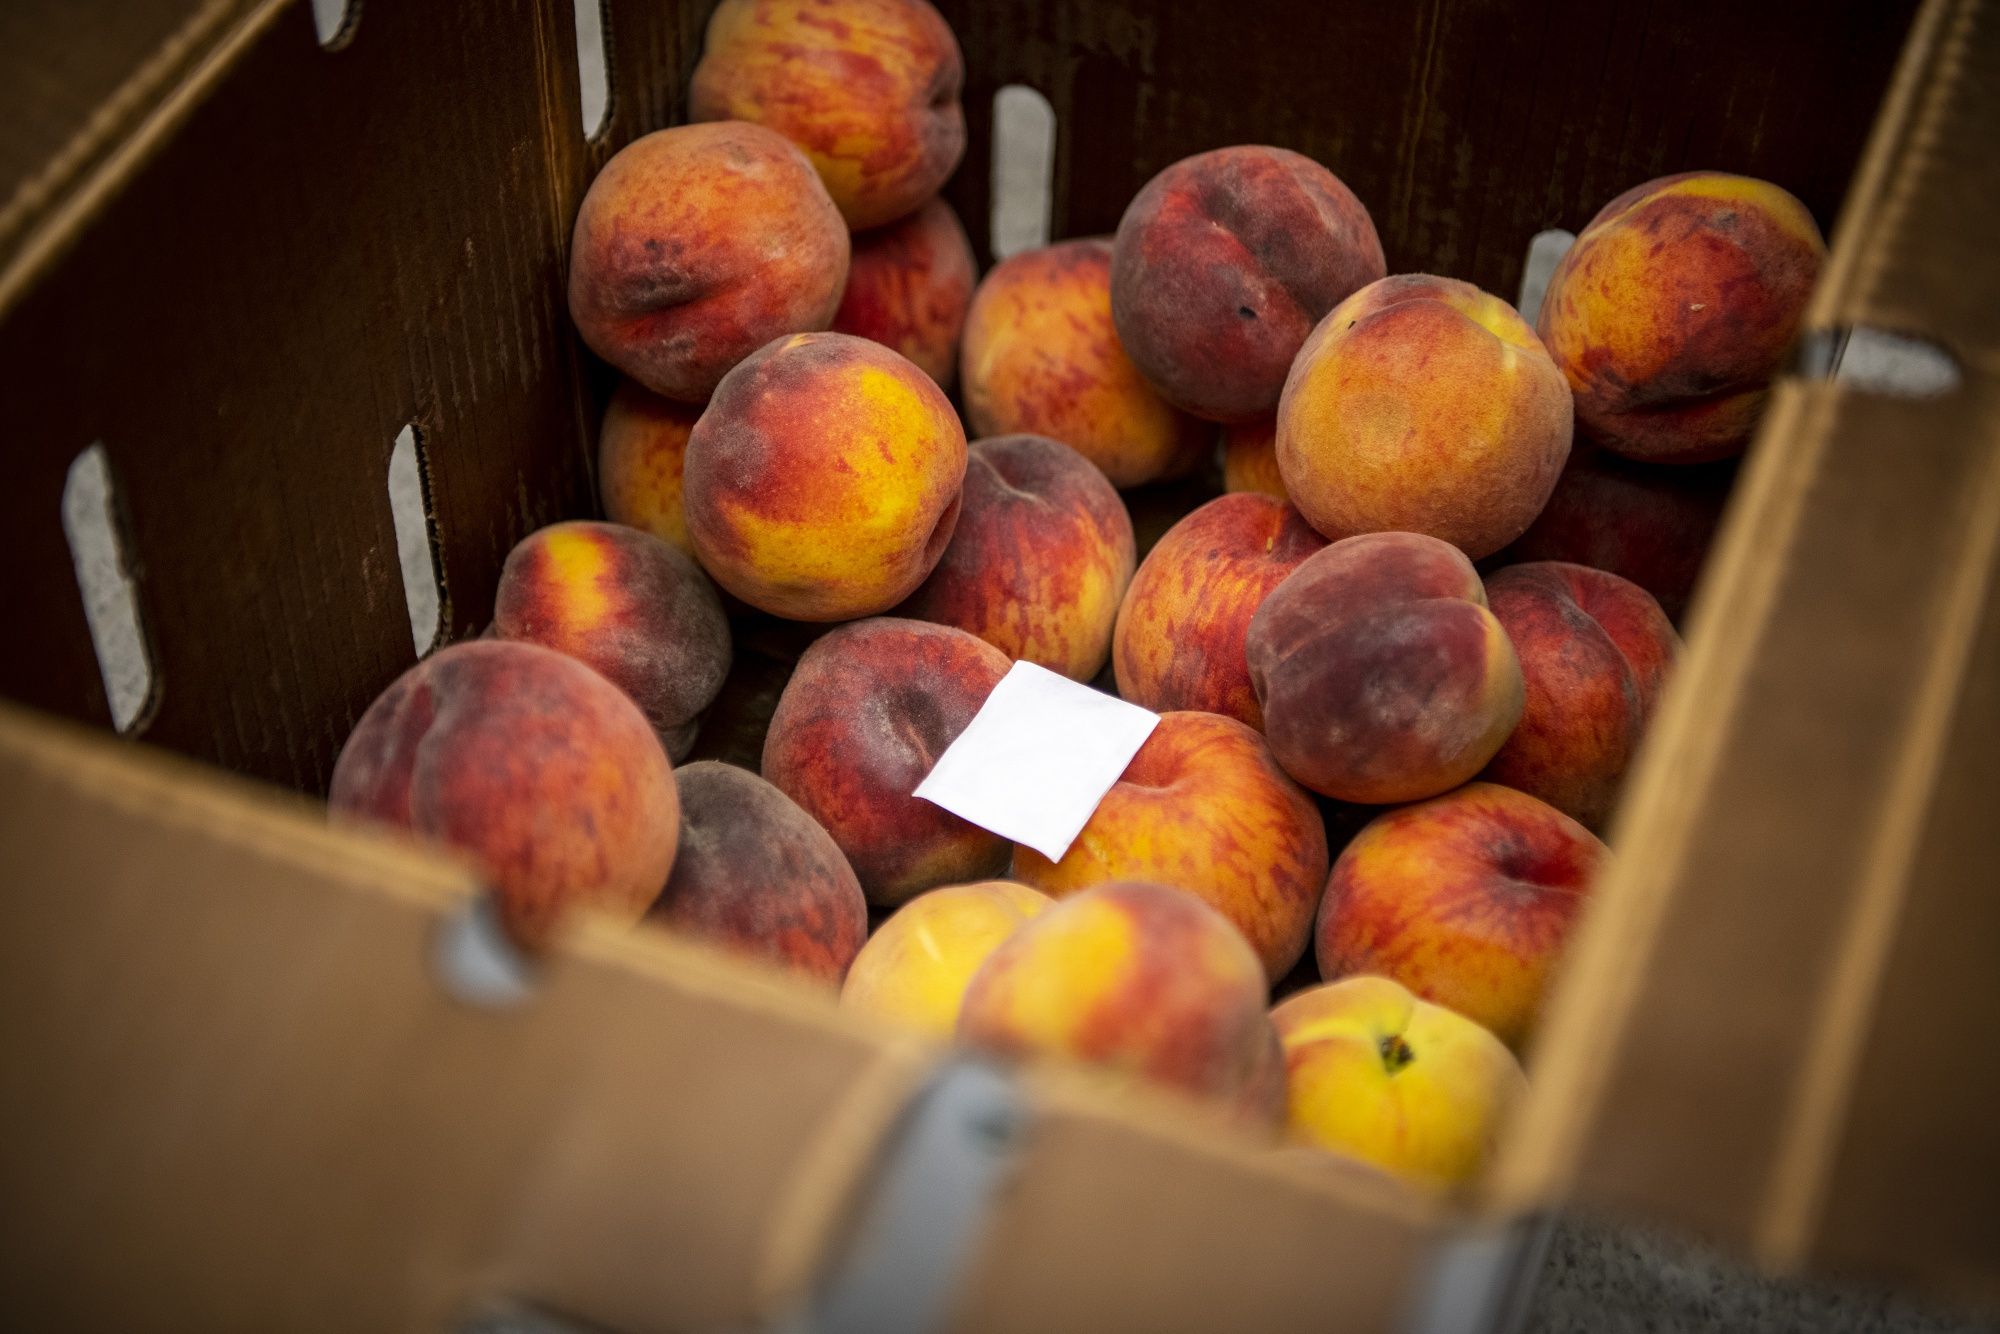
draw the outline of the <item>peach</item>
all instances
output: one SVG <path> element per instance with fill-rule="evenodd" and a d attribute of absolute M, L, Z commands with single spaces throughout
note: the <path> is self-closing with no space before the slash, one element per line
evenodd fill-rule
<path fill-rule="evenodd" d="M 953 626 L 975 634 L 1014 660 L 1026 660 L 1079 681 L 1092 680 L 1109 654 L 1114 620 L 1135 566 L 1132 525 L 1122 500 L 1103 475 L 1072 448 L 1041 436 L 1013 435 L 974 442 L 969 448 L 961 512 L 951 542 L 931 575 L 895 614 Z"/>
<path fill-rule="evenodd" d="M 958 359 L 959 341 L 978 274 L 967 235 L 949 204 L 937 197 L 903 220 L 852 237 L 853 250 L 846 287 L 831 327 L 836 331 L 868 338 L 900 352 L 947 390 L 951 387 Z"/>
<path fill-rule="evenodd" d="M 1593 218 L 1551 274 L 1538 320 L 1540 334 L 1573 391 L 1577 423 L 1592 439 L 1621 455 L 1650 462 L 1693 463 L 1741 453 L 1761 412 L 1765 393 L 1795 336 L 1827 252 L 1816 223 L 1797 198 L 1767 181 L 1715 172 L 1689 172 L 1648 181 L 1616 197 Z"/>
<path fill-rule="evenodd" d="M 1465 282 L 1419 274 L 1384 279 L 1357 292 L 1333 310 L 1304 343 L 1286 381 L 1277 417 L 1276 459 L 1286 490 L 1314 527 L 1333 540 L 1382 530 L 1422 533 L 1452 543 L 1476 559 L 1497 551 L 1523 533 L 1546 503 L 1569 453 L 1573 424 L 1568 385 L 1528 325 L 1504 302 Z"/>
<path fill-rule="evenodd" d="M 887 919 L 861 949 L 849 971 L 840 997 L 843 1005 L 896 1021 L 938 1039 L 949 1040 L 955 1030 L 965 990 L 986 958 L 1023 924 L 1055 903 L 1046 895 L 1007 880 L 933 889 L 910 900 Z"/>
<path fill-rule="evenodd" d="M 1486 581 L 1488 607 L 1506 630 L 1518 658 L 1525 683 L 1525 707 L 1520 723 L 1481 773 L 1482 778 L 1534 795 L 1593 830 L 1602 829 L 1613 809 L 1627 768 L 1651 718 L 1681 644 L 1664 612 L 1645 590 L 1613 574 L 1563 562 L 1539 562 L 1504 568 Z"/>
<path fill-rule="evenodd" d="M 1305 156 L 1277 147 L 1235 146 L 1196 155 L 1172 164 L 1144 186 L 1127 207 L 1116 232 L 1111 276 L 1112 311 L 1120 341 L 1143 375 L 1169 403 L 1200 417 L 1228 424 L 1268 415 L 1277 407 L 1288 369 L 1313 328 L 1344 298 L 1387 273 L 1382 247 L 1366 208 L 1334 174 Z"/>
<path fill-rule="evenodd" d="M 1329 980 L 1366 972 L 1391 978 L 1425 1000 L 1444 1005 L 1482 1025 L 1518 1052 L 1530 1036 L 1548 976 L 1609 852 L 1585 827 L 1532 796 L 1493 784 L 1476 781 L 1438 798 L 1383 813 L 1354 838 L 1333 866 L 1315 930 L 1315 951 L 1321 976 Z"/>
<path fill-rule="evenodd" d="M 987 879 L 1003 870 L 1010 842 L 912 794 L 940 755 L 963 731 L 1012 664 L 998 649 L 959 629 L 884 616 L 834 629 L 804 650 L 771 719 L 762 757 L 763 775 L 828 830 L 853 867 L 871 904 L 894 907 L 929 887 Z"/>
<path fill-rule="evenodd" d="M 652 535 L 619 524 L 581 521 L 550 525 L 518 542 L 504 563 L 496 595 L 493 637 L 537 643 L 581 660 L 626 692 L 641 708 L 673 760 L 683 759 L 691 749 L 703 716 L 720 691 L 731 665 L 732 643 L 728 624 L 710 581 L 689 557 Z"/>
<path fill-rule="evenodd" d="M 613 395 L 601 424 L 598 462 L 600 497 L 607 519 L 651 533 L 692 557 L 696 554 L 688 532 L 682 497 L 682 477 L 686 443 L 702 408 L 658 396 L 631 378 L 624 378 Z"/>
<path fill-rule="evenodd" d="M 674 775 L 681 811 L 680 847 L 672 871 L 647 913 L 647 920 L 745 957 L 762 960 L 820 984 L 839 986 L 867 936 L 867 904 L 851 867 L 826 831 L 777 788 L 749 771 L 713 760 L 677 768 Z"/>
<path fill-rule="evenodd" d="M 1251 682 L 1244 644 L 1251 620 L 1263 600 L 1308 558 L 1328 545 L 1288 502 L 1256 493 L 1239 493 L 1216 498 L 1187 515 L 1156 544 L 1136 573 L 1120 609 L 1113 639 L 1113 660 L 1120 696 L 1155 711 L 1194 710 L 1224 714 L 1262 731 L 1265 717 Z"/>
<path fill-rule="evenodd" d="M 689 112 L 691 121 L 746 120 L 772 129 L 803 149 L 850 229 L 862 231 L 906 216 L 938 192 L 963 155 L 967 135 L 959 96 L 964 77 L 963 57 L 949 25 L 926 0 L 722 0 L 709 18 L 703 52 L 689 86 Z"/>
<path fill-rule="evenodd" d="M 934 381 L 900 355 L 864 338 L 828 333 L 796 335 L 770 343 L 727 375 L 689 438 L 683 477 L 686 512 L 697 556 L 722 587 L 756 608 L 795 620 L 834 621 L 868 616 L 894 606 L 919 586 L 941 558 L 957 521 L 967 457 L 965 436 L 951 405 Z"/>
<path fill-rule="evenodd" d="M 1492 1033 L 1449 1009 L 1426 1003 L 1389 978 L 1362 976 L 1311 988 L 1289 997 L 1270 1013 L 1287 1059 L 1287 1127 L 1292 1138 L 1360 1158 L 1434 1190 L 1458 1185 L 1475 1176 L 1491 1157 L 1507 1111 L 1526 1091 L 1526 1080 L 1515 1057 Z"/>
<path fill-rule="evenodd" d="M 1225 490 L 1229 492 L 1257 492 L 1282 500 L 1289 500 L 1276 460 L 1276 417 L 1271 416 L 1229 426 L 1225 429 L 1223 444 L 1223 476 Z"/>
<path fill-rule="evenodd" d="M 1574 450 L 1546 507 L 1527 531 L 1500 555 L 1502 562 L 1567 561 L 1604 570 L 1634 582 L 1654 596 L 1671 621 L 1680 624 L 1736 475 L 1737 459 L 1694 465 L 1655 465 L 1633 462 L 1607 450 L 1586 446 Z"/>
<path fill-rule="evenodd" d="M 1419 800 L 1453 788 L 1479 772 L 1511 733 L 1524 710 L 1523 675 L 1506 632 L 1488 609 L 1479 576 L 1462 552 L 1440 540 L 1411 533 L 1378 533 L 1338 541 L 1304 562 L 1262 602 L 1246 635 L 1246 656 L 1272 750 L 1288 774 L 1312 790 L 1340 801 L 1377 805 Z"/>
<path fill-rule="evenodd" d="M 1199 467 L 1213 445 L 1214 428 L 1170 407 L 1141 376 L 1121 346 L 1110 315 L 1111 246 L 1104 238 L 1087 238 L 1015 254 L 992 269 L 978 287 L 967 317 L 961 355 L 961 382 L 967 418 L 975 435 L 1042 434 L 1072 446 L 1121 488 L 1185 474 Z"/>
<path fill-rule="evenodd" d="M 1070 897 L 1021 926 L 985 960 L 965 993 L 956 1030 L 960 1039 L 976 1049 L 1013 1059 L 1047 1055 L 1085 1063 L 1227 1105 L 1242 1121 L 1273 1127 L 1282 1113 L 1282 1056 L 1265 1008 L 1266 978 L 1254 952 L 1226 919 L 1193 895 L 1159 884 L 1118 881 Z"/>
<path fill-rule="evenodd" d="M 630 924 L 638 922 L 673 867 L 680 815 L 670 764 L 651 725 L 627 695 L 577 659 L 534 644 L 479 639 L 442 649 L 407 670 L 370 705 L 342 748 L 332 775 L 329 803 L 335 820 L 382 822 L 466 853 L 491 885 L 501 925 L 520 946 L 535 951 L 547 945 L 568 915 L 587 908 Z"/>
<path fill-rule="evenodd" d="M 1013 877 L 1059 898 L 1114 880 L 1149 880 L 1171 885 L 1196 895 L 1230 921 L 1250 944 L 1271 982 L 1283 977 L 1304 953 L 1328 864 L 1325 826 L 1312 799 L 1279 768 L 1259 735 L 1236 720 L 1202 712 L 1169 712 L 1161 720 L 1058 863 L 1025 845 L 1015 845 Z"/>
<path fill-rule="evenodd" d="M 777 336 L 827 328 L 840 301 L 849 262 L 849 235 L 804 155 L 779 136 L 754 124 L 685 125 L 640 137 L 612 157 L 594 179 L 579 209 L 570 247 L 569 308 L 578 333 L 593 352 L 661 396 L 692 403 L 703 403 L 729 369 Z"/>

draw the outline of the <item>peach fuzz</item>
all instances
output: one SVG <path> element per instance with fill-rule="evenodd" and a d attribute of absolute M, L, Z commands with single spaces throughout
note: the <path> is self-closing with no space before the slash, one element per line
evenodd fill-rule
<path fill-rule="evenodd" d="M 500 639 L 538 643 L 583 661 L 634 699 L 656 730 L 671 759 L 683 759 L 691 749 L 703 715 L 719 693 L 732 661 L 730 630 L 713 586 L 692 559 L 654 536 L 619 524 L 578 521 L 551 525 L 525 537 L 506 557 L 497 590 L 492 635 Z"/>
<path fill-rule="evenodd" d="M 672 868 L 678 840 L 679 808 L 670 763 L 646 717 L 622 691 L 578 660 L 538 645 L 481 639 L 441 649 L 403 673 L 366 710 L 335 761 L 329 800 L 333 819 L 389 824 L 466 853 L 491 886 L 500 922 L 513 941 L 531 951 L 547 946 L 570 913 L 589 909 L 627 924 L 638 922 Z"/>
<path fill-rule="evenodd" d="M 1469 779 L 1493 756 L 1519 721 L 1525 701 L 1521 670 L 1505 631 L 1488 609 L 1479 576 L 1461 551 L 1440 540 L 1410 533 L 1378 533 L 1338 541 L 1304 562 L 1266 598 L 1251 622 L 1245 645 L 1251 679 L 1265 714 L 1265 732 L 1275 756 L 1293 778 L 1322 795 L 1367 806 L 1432 797 Z"/>
<path fill-rule="evenodd" d="M 828 833 L 781 791 L 751 772 L 714 760 L 679 767 L 674 774 L 681 810 L 680 845 L 673 869 L 647 914 L 647 920 L 745 957 L 773 964 L 820 985 L 839 987 L 867 936 L 867 906 L 856 876 Z"/>
<path fill-rule="evenodd" d="M 616 153 L 595 177 L 580 207 L 570 245 L 568 303 L 578 333 L 593 352 L 660 395 L 685 402 L 703 403 L 729 369 L 775 337 L 828 327 L 838 305 L 850 262 L 848 233 L 810 165 L 786 140 L 754 124 L 685 125 L 645 135 Z"/>
<path fill-rule="evenodd" d="M 1044 437 L 1014 434 L 971 444 L 959 520 L 945 553 L 925 583 L 896 610 L 896 615 L 954 626 L 979 636 L 1014 660 L 1027 660 L 1078 681 L 1089 681 L 1101 670 L 1110 649 L 1113 624 L 1136 563 L 1133 532 L 1124 503 L 1102 474 L 1072 448 Z"/>
<path fill-rule="evenodd" d="M 1255 492 L 1220 496 L 1188 514 L 1159 540 L 1136 573 L 1119 612 L 1113 640 L 1113 661 L 1120 696 L 1155 711 L 1194 710 L 1224 714 L 1261 731 L 1265 718 L 1251 681 L 1244 645 L 1250 623 L 1262 601 L 1308 558 L 1328 545 L 1290 504 Z"/>
<path fill-rule="evenodd" d="M 951 405 L 933 381 L 900 355 L 860 337 L 829 333 L 797 335 L 768 344 L 726 376 L 689 439 L 682 481 L 690 534 L 701 562 L 722 587 L 758 609 L 795 620 L 834 621 L 868 616 L 893 606 L 921 585 L 941 557 L 956 524 L 967 457 L 965 436 Z"/>
<path fill-rule="evenodd" d="M 601 424 L 598 461 L 600 497 L 607 519 L 650 533 L 693 557 L 695 553 L 687 528 L 682 495 L 682 475 L 687 441 L 702 407 L 662 398 L 627 376 L 614 392 Z"/>
<path fill-rule="evenodd" d="M 1035 433 L 1067 443 L 1101 469 L 1114 486 L 1123 488 L 1187 474 L 1200 466 L 1214 442 L 1214 428 L 1170 407 L 1143 379 L 1122 347 L 1112 323 L 1110 297 L 1111 246 L 1104 238 L 1087 238 L 1015 254 L 992 269 L 977 288 L 967 319 L 961 353 L 961 381 L 967 419 L 976 436 Z"/>
<path fill-rule="evenodd" d="M 1322 977 L 1331 980 L 1358 973 L 1389 977 L 1424 999 L 1447 1007 L 1487 1028 L 1517 1052 L 1528 1042 L 1548 978 L 1609 850 L 1578 822 L 1530 796 L 1495 784 L 1476 782 L 1429 801 L 1400 808 L 1379 816 L 1358 834 L 1334 863 L 1315 929 L 1315 953 Z"/>
<path fill-rule="evenodd" d="M 1595 216 L 1552 272 L 1538 319 L 1540 334 L 1572 389 L 1578 426 L 1591 439 L 1623 456 L 1656 463 L 1696 463 L 1741 453 L 1761 413 L 1767 388 L 1795 337 L 1827 252 L 1816 224 L 1801 202 L 1779 187 L 1750 177 L 1695 171 L 1651 180 L 1616 197 Z"/>
<path fill-rule="evenodd" d="M 850 229 L 864 230 L 902 218 L 937 193 L 965 153 L 966 132 L 959 96 L 964 77 L 963 57 L 949 25 L 926 0 L 722 0 L 709 17 L 701 59 L 688 88 L 691 121 L 746 120 L 772 129 L 803 149 Z"/>
<path fill-rule="evenodd" d="M 1050 1056 L 1081 1062 L 1227 1105 L 1240 1121 L 1269 1128 L 1278 1122 L 1283 1100 L 1281 1053 L 1265 1007 L 1267 981 L 1255 955 L 1228 921 L 1194 896 L 1159 884 L 1119 881 L 1070 897 L 1020 927 L 986 959 L 965 993 L 957 1030 L 960 1040 L 976 1049 L 1011 1059 Z"/>
<path fill-rule="evenodd" d="M 1111 276 L 1112 310 L 1119 339 L 1140 371 L 1168 402 L 1199 417 L 1225 423 L 1246 421 L 1272 413 L 1295 357 L 1317 323 L 1344 298 L 1387 273 L 1382 247 L 1366 208 L 1335 175 L 1304 155 L 1275 147 L 1235 146 L 1188 157 L 1159 172 L 1130 202 L 1116 231 Z"/>
<path fill-rule="evenodd" d="M 897 1022 L 939 1039 L 949 1040 L 955 1030 L 965 990 L 986 958 L 1021 926 L 1054 904 L 1053 898 L 1010 881 L 988 881 L 927 891 L 904 904 L 868 939 L 851 967 L 841 993 L 842 1005 Z"/>
<path fill-rule="evenodd" d="M 1450 542 L 1476 559 L 1499 550 L 1521 534 L 1546 504 L 1570 450 L 1573 426 L 1569 387 L 1529 326 L 1504 302 L 1465 282 L 1422 274 L 1387 278 L 1355 293 L 1326 317 L 1298 352 L 1278 407 L 1276 459 L 1286 490 L 1314 527 L 1333 540 L 1380 530 L 1418 532 Z"/>
<path fill-rule="evenodd" d="M 969 723 L 1012 664 L 1000 651 L 960 629 L 880 616 L 832 630 L 807 648 L 785 688 L 770 722 L 762 758 L 763 775 L 828 830 L 853 867 L 871 903 L 891 907 L 935 886 L 976 881 L 1002 872 L 1011 843 L 911 794 L 939 757 Z"/>
<path fill-rule="evenodd" d="M 1329 862 L 1325 827 L 1313 800 L 1280 769 L 1257 733 L 1235 720 L 1201 712 L 1167 712 L 1058 863 L 1025 845 L 1014 846 L 1013 878 L 1061 898 L 1109 881 L 1152 880 L 1190 892 L 1226 917 L 1249 942 L 1271 982 L 1283 977 L 1304 953 Z"/>
<path fill-rule="evenodd" d="M 1226 492 L 1257 492 L 1282 500 L 1289 500 L 1276 460 L 1276 418 L 1272 416 L 1230 426 L 1224 430 L 1222 463 L 1224 486 Z"/>
<path fill-rule="evenodd" d="M 1613 574 L 1559 561 L 1508 566 L 1486 581 L 1487 603 L 1512 642 L 1524 677 L 1526 703 L 1521 721 L 1484 770 L 1481 778 L 1532 794 L 1592 829 L 1601 831 L 1612 813 L 1627 768 L 1652 717 L 1680 647 L 1679 638 L 1655 600 L 1640 587 Z"/>
<path fill-rule="evenodd" d="M 1457 1186 L 1476 1176 L 1491 1156 L 1507 1112 L 1527 1089 L 1517 1058 L 1490 1032 L 1451 1010 L 1424 1002 L 1388 978 L 1363 976 L 1314 987 L 1290 996 L 1270 1013 L 1287 1059 L 1288 1133 L 1294 1139 L 1357 1157 L 1434 1190 Z"/>
<path fill-rule="evenodd" d="M 948 203 L 937 197 L 905 219 L 852 237 L 852 255 L 846 287 L 832 322 L 833 330 L 880 342 L 908 358 L 943 388 L 951 388 L 957 364 L 960 338 L 977 278 L 976 262 L 965 231 Z"/>

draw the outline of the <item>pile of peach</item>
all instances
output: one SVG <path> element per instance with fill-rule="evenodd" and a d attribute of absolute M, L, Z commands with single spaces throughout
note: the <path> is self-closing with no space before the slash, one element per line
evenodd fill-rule
<path fill-rule="evenodd" d="M 840 989 L 843 1002 L 1002 1058 L 1054 1054 L 1207 1099 L 1231 1116 L 1443 1186 L 1477 1172 L 1512 1097 L 1549 977 L 1608 852 L 1599 839 L 1679 650 L 1675 625 L 1728 483 L 1824 255 L 1804 207 L 1775 185 L 1712 172 L 1665 177 L 1610 201 L 1556 268 L 1534 328 L 1502 300 L 1454 278 L 1390 274 L 1369 210 L 1323 165 L 1278 147 L 1226 147 L 1170 165 L 1135 196 L 1114 237 L 1068 240 L 978 269 L 941 187 L 964 151 L 957 41 L 925 0 L 722 0 L 691 85 L 690 124 L 639 138 L 605 164 L 575 220 L 567 299 L 582 340 L 624 375 L 600 435 L 604 522 L 563 523 L 530 535 L 508 557 L 489 634 L 435 653 L 395 682 L 359 721 L 335 768 L 332 806 L 461 848 L 485 871 L 507 932 L 534 952 L 579 908 L 678 929 Z M 1032 662 L 1160 712 L 1161 722 L 1059 862 L 911 795 L 1014 661 Z M 805 649 L 769 723 L 760 772 L 685 759 L 731 665 L 731 619 L 760 615 L 833 625 Z M 1139 561 L 1123 489 L 1216 469 L 1230 492 L 1188 513 Z"/>

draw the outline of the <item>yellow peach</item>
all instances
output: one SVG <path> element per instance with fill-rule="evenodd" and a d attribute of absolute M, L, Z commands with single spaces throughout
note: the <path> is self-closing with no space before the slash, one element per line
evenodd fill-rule
<path fill-rule="evenodd" d="M 1049 896 L 1011 881 L 991 881 L 934 889 L 907 902 L 876 930 L 853 961 L 840 996 L 843 1005 L 891 1019 L 943 1040 L 951 1038 L 966 989 L 984 960 L 1023 924 L 1055 903 Z"/>

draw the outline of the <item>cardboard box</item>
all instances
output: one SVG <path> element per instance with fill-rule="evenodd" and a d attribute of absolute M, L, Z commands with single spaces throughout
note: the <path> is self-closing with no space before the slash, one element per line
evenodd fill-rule
<path fill-rule="evenodd" d="M 623 142 L 678 118 L 707 6 L 610 2 L 611 114 L 597 140 L 582 137 L 572 14 L 562 0 L 370 4 L 324 49 L 303 3 L 152 1 L 11 9 L 0 44 L 0 157 L 12 193 L 0 215 L 0 522 L 12 538 L 1 691 L 0 735 L 0 1291 L 11 1323 L 42 1328 L 439 1328 L 504 1298 L 615 1329 L 688 1331 L 800 1316 L 827 1328 L 1006 1330 L 1475 1329 L 1504 1314 L 1519 1257 L 1503 1224 L 1565 1202 L 1663 1220 L 1780 1264 L 1856 1268 L 2000 1306 L 2000 988 L 1993 983 L 2000 610 L 1992 578 L 2000 532 L 2000 273 L 1986 240 L 2000 186 L 2000 32 L 1980 0 L 1833 6 L 1482 4 L 1184 6 L 1103 0 L 941 5 L 967 52 L 970 152 L 948 192 L 984 255 L 992 95 L 1009 82 L 1038 86 L 1057 110 L 1054 235 L 1108 231 L 1137 185 L 1179 155 L 1233 141 L 1281 142 L 1332 164 L 1374 210 L 1394 270 L 1439 270 L 1512 293 L 1527 239 L 1662 171 L 1712 165 L 1776 179 L 1838 229 L 1806 345 L 1824 353 L 1857 327 L 1928 339 L 1956 362 L 1956 387 L 1922 399 L 1867 391 L 1817 357 L 1777 390 L 1691 616 L 1688 654 L 1613 832 L 1620 857 L 1577 942 L 1531 1065 L 1534 1093 L 1477 1200 L 1442 1207 L 1323 1159 L 1242 1145 L 1157 1102 L 1055 1071 L 986 1086 L 935 1051 L 674 940 L 587 928 L 516 995 L 439 964 L 440 949 L 476 938 L 472 877 L 444 862 L 325 828 L 316 794 L 359 711 L 413 658 L 384 473 L 404 426 L 419 439 L 449 635 L 480 629 L 504 552 L 534 526 L 593 510 L 590 440 L 606 381 L 568 333 L 560 287 L 569 220 L 592 171 Z M 155 683 L 132 746 L 44 716 L 111 720 L 59 513 L 71 462 L 101 442 Z M 769 627 L 748 636 L 710 749 L 746 755 L 796 649 Z"/>

